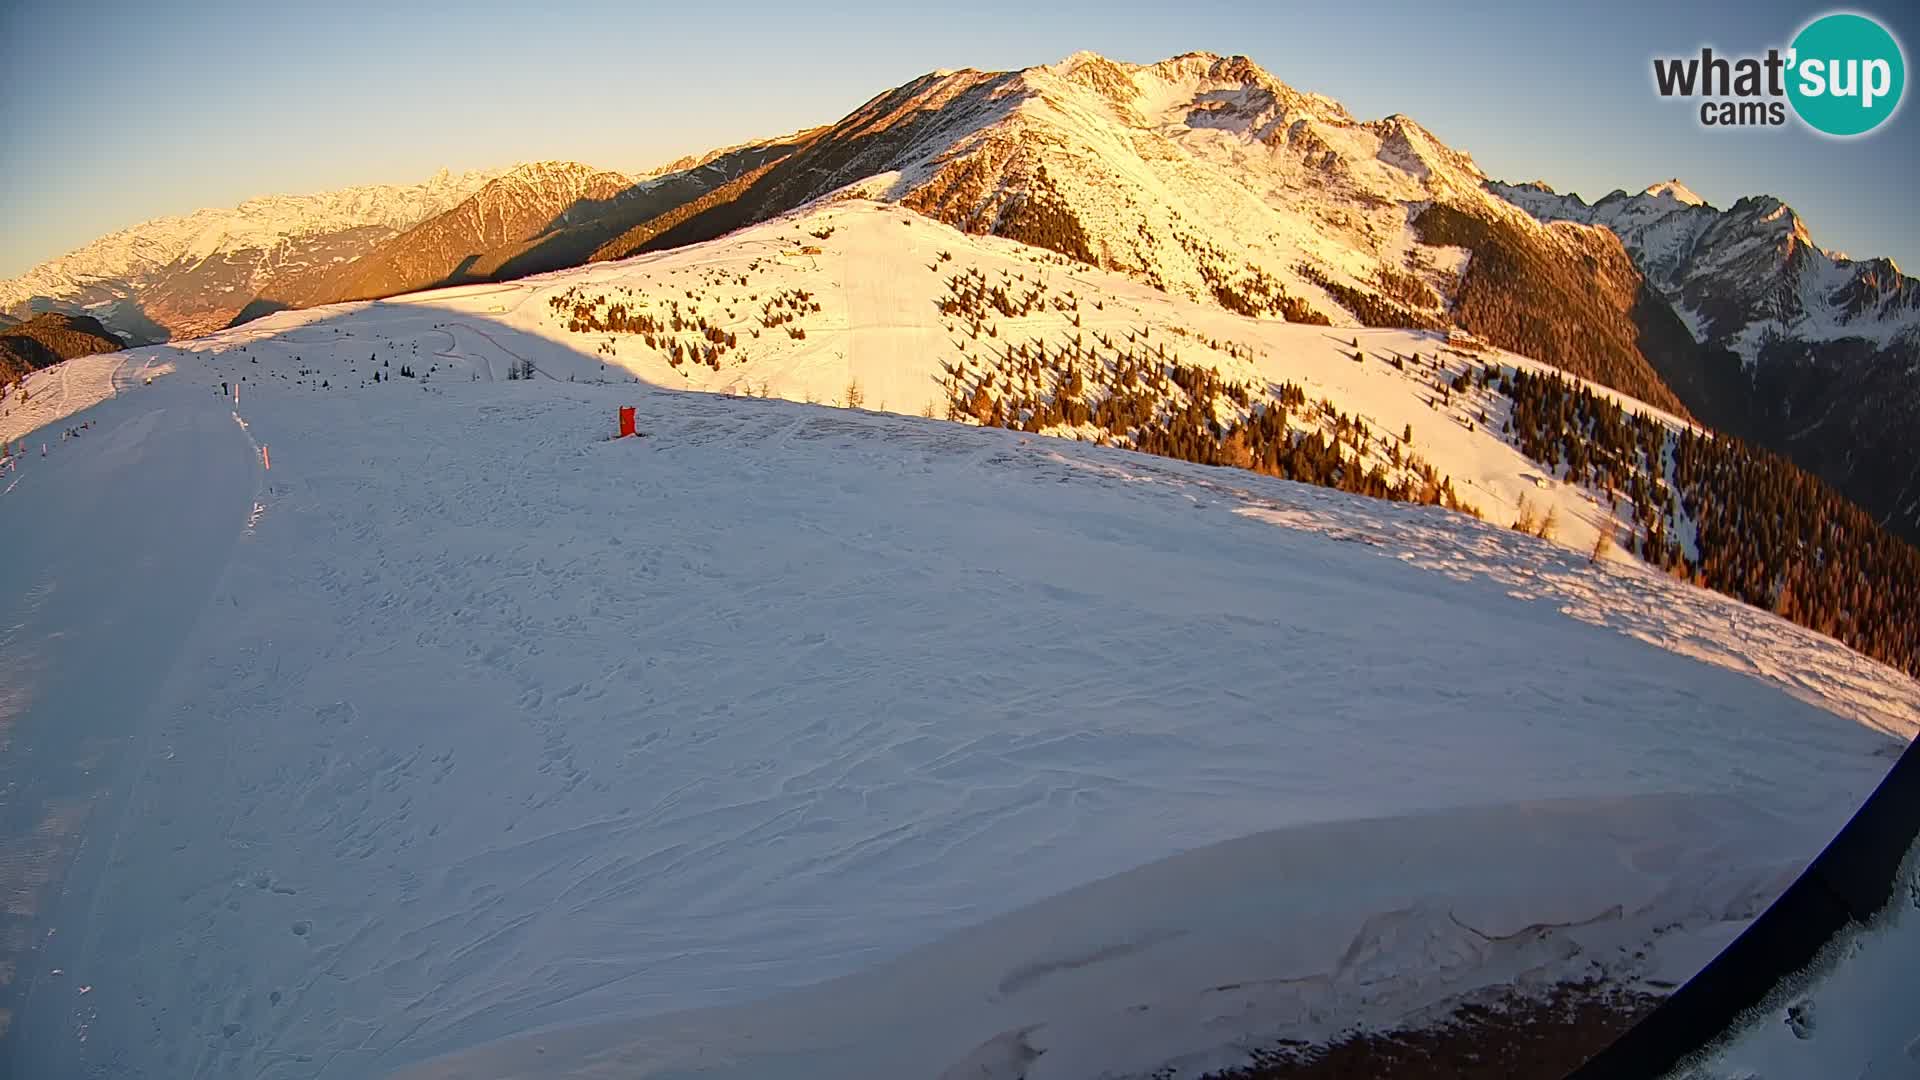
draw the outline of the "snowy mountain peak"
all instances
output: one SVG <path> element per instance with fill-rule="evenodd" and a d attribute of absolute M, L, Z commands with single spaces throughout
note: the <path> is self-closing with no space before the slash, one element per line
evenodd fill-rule
<path fill-rule="evenodd" d="M 1080 51 L 1042 70 L 1061 79 L 1090 89 L 1105 96 L 1117 106 L 1127 107 L 1141 95 L 1135 76 L 1137 68 L 1117 63 L 1097 53 L 1089 51 Z"/>
<path fill-rule="evenodd" d="M 1047 68 L 1063 76 L 1067 76 L 1084 67 L 1107 67 L 1122 68 L 1122 65 L 1093 50 L 1078 50 L 1052 65 L 1047 65 Z M 944 71 L 936 74 L 952 74 L 954 71 Z"/>
<path fill-rule="evenodd" d="M 1361 124 L 1335 100 L 1291 88 L 1246 57 L 1193 52 L 1142 65 L 1083 51 L 1051 64 L 1015 72 L 929 75 L 876 99 L 822 139 L 844 145 L 819 157 L 858 156 L 860 172 L 847 176 L 842 192 L 894 199 L 960 227 L 1012 236 L 1203 299 L 1252 289 L 1268 299 L 1253 305 L 1273 315 L 1287 296 L 1300 296 L 1296 318 L 1312 309 L 1344 322 L 1342 295 L 1375 290 L 1374 281 L 1403 271 L 1410 203 L 1445 197 L 1495 206 L 1479 188 L 1484 176 L 1474 163 L 1404 115 Z M 882 158 L 871 135 L 884 129 L 908 144 Z M 1436 274 L 1433 286 L 1444 291 L 1454 283 L 1452 274 Z M 1412 293 L 1437 305 L 1440 298 L 1422 286 Z"/>
<path fill-rule="evenodd" d="M 1461 194 L 1478 188 L 1487 178 L 1469 154 L 1447 146 L 1428 130 L 1406 115 L 1396 113 L 1364 125 L 1384 136 L 1380 157 L 1426 178 L 1437 179 L 1450 193 Z M 1396 154 L 1398 159 L 1388 159 L 1388 153 Z"/>
<path fill-rule="evenodd" d="M 573 182 L 583 178 L 605 175 L 621 175 L 608 170 L 571 160 L 538 160 L 518 163 L 509 169 L 497 179 L 504 181 L 529 182 Z"/>
<path fill-rule="evenodd" d="M 1642 194 L 1653 198 L 1691 206 L 1707 205 L 1705 200 L 1689 189 L 1679 179 L 1675 178 L 1649 186 Z"/>
<path fill-rule="evenodd" d="M 1222 56 L 1216 53 L 1200 51 L 1182 54 L 1139 69 L 1163 80 L 1273 88 L 1284 85 L 1245 55 Z"/>
<path fill-rule="evenodd" d="M 1244 55 L 1223 56 L 1210 52 L 1190 52 L 1149 64 L 1122 63 L 1091 51 L 1079 51 L 1054 64 L 1022 72 L 1027 82 L 1043 88 L 1052 79 L 1095 91 L 1118 109 L 1123 120 L 1139 118 L 1154 126 L 1182 124 L 1244 130 L 1275 109 L 1310 114 L 1324 121 L 1350 123 L 1354 120 L 1336 101 L 1321 95 L 1300 93 L 1282 82 Z"/>
<path fill-rule="evenodd" d="M 474 212 L 483 215 L 506 213 L 530 204 L 562 208 L 580 199 L 606 199 L 635 185 L 636 179 L 624 174 L 572 161 L 545 160 L 517 164 L 472 195 L 462 206 L 471 206 Z"/>

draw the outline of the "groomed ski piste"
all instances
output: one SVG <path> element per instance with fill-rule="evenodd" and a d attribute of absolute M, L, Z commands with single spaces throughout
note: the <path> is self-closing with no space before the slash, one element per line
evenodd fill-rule
<path fill-rule="evenodd" d="M 1608 509 L 1539 471 L 1484 427 L 1449 423 L 1404 371 L 1345 355 L 1356 336 L 1371 350 L 1432 351 L 1432 335 L 1253 322 L 871 204 L 846 202 L 693 248 L 518 282 L 272 316 L 204 339 L 71 362 L 32 377 L 35 412 L 10 402 L 0 435 L 30 446 L 2 487 L 0 726 L 11 1009 L 5 1047 L 14 1075 L 269 1077 L 453 1076 L 984 1077 L 1198 1076 L 1270 1045 L 1430 1021 L 1484 988 L 1598 982 L 1660 992 L 1682 982 L 1795 878 L 1920 729 L 1920 686 L 1829 639 L 1631 562 L 1585 554 Z M 1293 380 L 1414 441 L 1489 521 L 1057 438 L 917 417 L 944 401 L 943 252 L 984 274 L 1048 272 L 1124 324 L 1236 341 L 1259 374 Z M 700 293 L 703 311 L 734 309 L 748 346 L 715 371 L 568 330 L 551 299 L 577 286 Z M 804 336 L 744 333 L 761 299 L 793 287 L 813 294 Z M 1523 492 L 1565 508 L 1560 545 L 1499 526 Z M 637 406 L 643 438 L 609 439 L 624 405 Z M 868 410 L 832 404 L 858 382 Z"/>

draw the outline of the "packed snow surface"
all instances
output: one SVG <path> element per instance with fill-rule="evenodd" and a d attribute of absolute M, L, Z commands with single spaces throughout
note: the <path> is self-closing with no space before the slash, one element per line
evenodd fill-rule
<path fill-rule="evenodd" d="M 1860 1080 L 1900 1080 L 1920 1074 L 1920 1012 L 1913 1009 L 1913 974 L 1920 969 L 1920 842 L 1909 849 L 1887 905 L 1864 925 L 1853 925 L 1836 936 L 1805 971 L 1782 983 L 1768 999 L 1744 1015 L 1725 1038 L 1694 1056 L 1669 1074 L 1671 1080 L 1749 1080 L 1760 1077 L 1843 1076 Z"/>
<path fill-rule="evenodd" d="M 779 261 L 785 233 L 742 256 L 723 245 L 523 283 L 278 316 L 181 347 L 133 350 L 92 381 L 82 411 L 7 434 L 52 444 L 2 475 L 0 714 L 14 1003 L 5 1049 L 15 1075 L 274 1077 L 498 1074 L 1068 1076 L 1198 1070 L 1261 1044 L 1420 1015 L 1480 986 L 1587 977 L 1670 986 L 1780 891 L 1857 806 L 1920 724 L 1920 687 L 1838 644 L 1729 599 L 1466 517 L 1062 440 L 863 410 L 704 392 L 675 368 L 555 327 L 545 298 L 576 282 L 616 281 L 729 259 Z M 885 219 L 927 249 L 886 263 L 877 240 L 812 256 L 839 274 L 805 340 L 780 336 L 705 387 L 819 397 L 855 375 L 902 412 L 932 401 L 942 328 L 915 275 L 957 236 Z M 1214 316 L 1201 331 L 1258 335 L 1254 361 L 1380 410 L 1426 408 L 1393 369 L 1340 357 L 1347 333 Z M 1494 493 L 1525 463 L 1430 419 Z M 1115 286 L 1104 309 L 1169 320 L 1179 311 Z M 642 439 L 609 440 L 621 405 L 638 406 Z M 508 366 L 531 358 L 540 377 L 507 381 Z M 953 261 L 1013 258 L 986 244 Z"/>

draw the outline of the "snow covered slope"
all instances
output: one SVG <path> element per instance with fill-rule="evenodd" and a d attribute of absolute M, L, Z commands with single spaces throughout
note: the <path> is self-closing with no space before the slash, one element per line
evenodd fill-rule
<path fill-rule="evenodd" d="M 1843 929 L 1798 976 L 1783 981 L 1762 1005 L 1751 1010 L 1721 1041 L 1704 1049 L 1671 1074 L 1672 1080 L 1730 1080 L 1767 1075 L 1838 1075 L 1873 1080 L 1899 1080 L 1920 1070 L 1920 1019 L 1911 1007 L 1907 987 L 1920 960 L 1920 842 L 1909 849 L 1884 908 L 1869 920 Z"/>
<path fill-rule="evenodd" d="M 1476 991 L 1566 979 L 1571 972 L 1661 989 L 1735 932 L 1784 866 L 1730 873 L 1726 852 L 1772 848 L 1785 833 L 1816 846 L 1823 838 L 1744 799 L 1670 795 L 1524 802 L 1291 827 L 1192 850 L 1051 898 L 843 980 L 736 1007 L 552 1029 L 453 1055 L 401 1073 L 412 1080 L 559 1076 L 828 1078 L 854 1076 L 1075 1080 L 1093 1077 L 1190 1077 L 1237 1064 L 1281 1038 L 1314 1045 L 1354 1030 L 1404 1030 Z M 1396 1076 L 1383 1060 L 1367 1076 Z"/>
<path fill-rule="evenodd" d="M 1471 395 L 1429 406 L 1431 370 L 1384 360 L 1441 348 L 1415 331 L 1356 332 L 1249 320 L 1002 240 L 966 236 L 891 206 L 846 202 L 697 247 L 523 281 L 276 315 L 178 347 L 131 349 L 61 426 L 93 425 L 7 472 L 0 517 L 44 523 L 0 569 L 10 663 L 0 673 L 8 825 L 0 865 L 24 868 L 3 929 L 14 971 L 7 1061 L 18 1075 L 370 1076 L 395 1071 L 743 1075 L 1015 1075 L 1007 1065 L 1041 1054 L 1031 1076 L 1204 1068 L 1275 1040 L 1441 1013 L 1487 982 L 1671 985 L 1784 886 L 1920 727 L 1920 685 L 1807 630 L 1629 563 L 1602 563 L 1455 511 L 1393 503 L 1035 434 L 806 403 L 848 396 L 904 414 L 949 403 L 948 382 L 1018 384 L 1009 345 L 1137 335 L 1218 372 L 1301 385 L 1383 433 L 1414 423 L 1414 447 L 1487 508 L 1523 488 L 1598 518 L 1467 417 Z M 943 313 L 957 281 L 985 279 L 1037 300 L 1016 314 Z M 663 321 L 654 331 L 569 330 L 599 294 Z M 620 405 L 638 405 L 644 439 L 609 440 Z M 433 1061 L 558 1024 L 580 1029 Z M 716 368 L 684 357 L 733 335 Z"/>
<path fill-rule="evenodd" d="M 144 384 L 145 379 L 172 372 L 172 365 L 145 352 L 135 359 L 124 353 L 103 353 L 65 361 L 24 377 L 0 406 L 0 442 L 23 441 L 31 435 L 43 441 L 50 436 L 57 437 L 58 430 L 48 431 L 61 421 L 114 395 L 130 358 L 134 365 L 126 375 Z"/>
<path fill-rule="evenodd" d="M 624 372 L 658 385 L 844 405 L 852 394 L 871 409 L 946 418 L 954 401 L 986 385 L 1000 398 L 1046 386 L 1053 372 L 1027 370 L 1035 357 L 1076 357 L 1088 376 L 1122 356 L 1156 356 L 1210 369 L 1251 388 L 1256 403 L 1291 383 L 1306 394 L 1296 425 L 1323 429 L 1330 442 L 1342 417 L 1364 426 L 1364 457 L 1399 480 L 1417 475 L 1423 462 L 1451 480 L 1455 495 L 1493 521 L 1511 522 L 1526 506 L 1558 516 L 1560 542 L 1589 551 L 1599 530 L 1626 535 L 1630 512 L 1526 459 L 1499 435 L 1507 404 L 1495 394 L 1444 389 L 1458 372 L 1496 363 L 1536 371 L 1547 367 L 1499 349 L 1454 352 L 1432 331 L 1321 327 L 1245 317 L 1022 244 L 958 231 L 903 210 L 863 200 L 841 200 L 732 234 L 720 241 L 509 283 L 423 293 L 390 301 L 474 314 L 567 347 L 539 366 L 555 379 L 597 379 Z M 516 358 L 500 350 L 478 350 L 492 356 L 476 370 L 456 366 L 456 377 L 504 378 Z M 1092 440 L 1103 438 L 1096 424 L 1051 424 L 1045 431 Z M 980 315 L 970 314 L 963 296 L 976 287 L 995 293 Z M 288 313 L 251 332 L 266 334 L 320 315 Z M 485 323 L 454 320 L 444 330 L 470 340 Z M 992 306 L 1000 291 L 1023 307 L 1012 315 Z M 204 348 L 231 349 L 247 335 L 209 339 Z M 1634 410 L 1659 411 L 1596 386 Z M 1174 409 L 1189 399 L 1170 389 L 1163 408 Z"/>
<path fill-rule="evenodd" d="M 245 304 L 281 278 L 356 258 L 387 238 L 461 201 L 492 178 L 492 173 L 472 171 L 455 175 L 443 170 L 420 184 L 362 186 L 306 195 L 276 195 L 250 199 L 233 208 L 200 210 L 188 215 L 156 218 L 110 234 L 0 284 L 0 309 L 23 315 L 29 307 L 83 310 L 98 317 L 116 332 L 144 341 L 191 335 L 224 326 Z"/>

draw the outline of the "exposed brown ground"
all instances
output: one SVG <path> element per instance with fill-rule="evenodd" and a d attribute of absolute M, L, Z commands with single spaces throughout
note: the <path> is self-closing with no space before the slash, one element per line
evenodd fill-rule
<path fill-rule="evenodd" d="M 1324 1046 L 1282 1046 L 1256 1055 L 1256 1065 L 1215 1074 L 1209 1080 L 1527 1080 L 1559 1080 L 1633 1026 L 1659 1003 L 1660 997 L 1593 983 L 1560 985 L 1544 998 L 1526 997 L 1512 991 L 1462 1006 L 1446 1020 L 1425 1028 L 1388 1032 L 1355 1033 Z"/>

